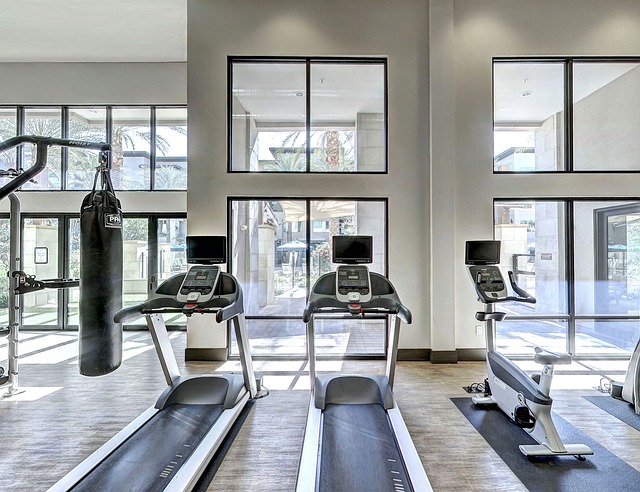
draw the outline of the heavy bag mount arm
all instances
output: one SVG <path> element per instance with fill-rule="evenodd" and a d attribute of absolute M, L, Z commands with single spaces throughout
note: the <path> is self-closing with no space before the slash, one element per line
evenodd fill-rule
<path fill-rule="evenodd" d="M 46 167 L 48 147 L 55 146 L 90 149 L 100 151 L 100 166 L 104 167 L 108 165 L 108 155 L 111 148 L 110 144 L 102 142 L 92 142 L 77 140 L 35 136 L 31 135 L 22 135 L 0 142 L 0 153 L 26 143 L 30 143 L 36 145 L 36 156 L 34 164 L 24 171 L 20 170 L 11 181 L 0 188 L 0 201 L 39 174 Z"/>

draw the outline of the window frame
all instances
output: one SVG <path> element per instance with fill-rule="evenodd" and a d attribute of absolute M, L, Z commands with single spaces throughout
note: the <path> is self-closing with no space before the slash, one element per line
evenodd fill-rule
<path fill-rule="evenodd" d="M 235 233 L 233 229 L 233 203 L 240 201 L 305 201 L 306 219 L 305 240 L 307 244 L 311 244 L 313 218 L 311 216 L 311 202 L 327 200 L 363 202 L 381 202 L 384 206 L 384 275 L 388 277 L 389 273 L 389 197 L 381 197 L 323 196 L 319 197 L 267 196 L 227 196 L 227 231 L 228 253 L 227 272 L 233 272 L 233 256 L 231 248 L 234 243 Z M 366 359 L 386 359 L 388 348 L 388 316 L 380 315 L 385 318 L 384 343 L 383 353 L 368 354 L 362 353 L 350 353 L 339 356 L 335 355 L 318 355 L 319 359 L 351 360 Z M 283 315 L 266 316 L 245 314 L 246 320 L 289 320 L 302 322 L 302 312 L 299 316 Z M 305 273 L 306 289 L 305 298 L 308 298 L 312 287 L 311 282 L 311 248 L 305 248 L 305 260 L 307 267 Z M 283 355 L 279 354 L 272 357 L 291 359 L 299 359 L 299 355 Z M 227 339 L 232 340 L 231 325 L 227 322 Z M 228 357 L 233 357 L 231 353 L 231 343 L 226 348 Z M 260 357 L 271 357 L 262 354 Z M 372 320 L 377 316 L 371 315 Z"/>
<path fill-rule="evenodd" d="M 636 197 L 571 197 L 493 197 L 492 208 L 492 235 L 495 240 L 495 220 L 493 213 L 498 202 L 503 203 L 524 201 L 541 202 L 563 202 L 565 211 L 563 232 L 565 245 L 564 252 L 565 276 L 567 285 L 566 292 L 566 315 L 509 315 L 504 319 L 511 320 L 538 320 L 542 321 L 559 320 L 567 323 L 566 352 L 572 354 L 576 360 L 597 358 L 614 360 L 626 358 L 625 356 L 601 355 L 586 353 L 576 353 L 576 325 L 578 321 L 640 321 L 640 315 L 620 314 L 609 314 L 605 315 L 593 314 L 577 314 L 575 266 L 575 218 L 574 214 L 575 204 L 594 202 L 633 202 L 639 204 L 635 206 L 630 203 L 627 207 L 635 209 L 640 208 L 640 200 Z M 594 223 L 594 260 L 596 260 L 601 248 L 598 223 Z M 595 211 L 597 219 L 593 219 L 602 222 L 602 218 L 607 216 L 607 210 Z M 509 354 L 510 358 L 519 359 L 530 358 L 530 355 L 520 354 Z"/>
<path fill-rule="evenodd" d="M 492 156 L 492 171 L 494 175 L 538 175 L 585 174 L 589 175 L 598 174 L 617 174 L 640 173 L 640 166 L 636 169 L 617 170 L 613 169 L 600 169 L 578 170 L 574 169 L 574 143 L 573 139 L 574 123 L 573 119 L 574 101 L 573 93 L 574 81 L 573 71 L 574 63 L 633 63 L 640 64 L 640 56 L 558 56 L 536 57 L 518 57 L 508 56 L 504 57 L 492 57 L 492 66 L 491 82 L 492 90 L 492 127 L 494 133 L 496 128 L 495 113 L 495 102 L 496 98 L 495 89 L 495 64 L 518 63 L 528 64 L 535 63 L 564 63 L 563 90 L 564 107 L 563 140 L 563 168 L 555 171 L 496 171 Z"/>
<path fill-rule="evenodd" d="M 388 59 L 384 57 L 338 57 L 306 56 L 227 56 L 227 139 L 227 173 L 252 174 L 297 175 L 301 174 L 342 175 L 373 174 L 377 175 L 389 173 L 388 126 Z M 283 64 L 290 63 L 305 63 L 305 78 L 306 82 L 305 95 L 305 124 L 306 140 L 305 149 L 306 171 L 271 171 L 233 170 L 233 134 L 232 130 L 233 124 L 233 68 L 235 63 Z M 333 171 L 311 171 L 311 147 L 310 143 L 311 127 L 311 95 L 310 73 L 312 64 L 374 65 L 379 64 L 383 65 L 384 109 L 383 140 L 384 150 L 384 169 L 376 171 L 372 170 L 347 172 Z"/>
<path fill-rule="evenodd" d="M 25 130 L 25 111 L 32 109 L 61 109 L 61 138 L 68 138 L 69 128 L 69 111 L 76 109 L 98 108 L 106 110 L 106 139 L 108 143 L 112 143 L 113 122 L 113 109 L 142 108 L 150 108 L 150 134 L 149 151 L 150 155 L 149 172 L 149 187 L 140 189 L 115 189 L 124 192 L 132 191 L 153 192 L 186 192 L 186 188 L 156 189 L 157 145 L 156 110 L 170 108 L 188 108 L 187 104 L 94 104 L 86 103 L 74 105 L 46 104 L 29 104 L 19 105 L 4 104 L 0 105 L 4 109 L 11 109 L 15 108 L 17 120 L 16 135 L 23 135 Z M 62 147 L 61 152 L 60 175 L 60 187 L 55 189 L 20 189 L 21 192 L 35 192 L 88 191 L 91 188 L 68 188 L 68 173 L 69 155 L 68 148 Z M 23 152 L 18 151 L 16 158 L 16 167 L 21 169 L 23 162 Z M 188 155 L 186 159 L 185 169 L 188 174 Z M 110 166 L 112 157 L 110 153 L 109 160 Z M 184 123 L 188 127 L 188 120 Z"/>

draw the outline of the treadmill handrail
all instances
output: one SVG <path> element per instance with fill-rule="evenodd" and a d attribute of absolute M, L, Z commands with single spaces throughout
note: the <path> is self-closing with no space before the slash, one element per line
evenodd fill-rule
<path fill-rule="evenodd" d="M 398 315 L 405 324 L 411 324 L 412 320 L 412 315 L 409 309 L 405 306 L 387 298 L 373 298 L 370 302 L 361 305 L 359 312 L 361 314 Z M 321 298 L 307 304 L 303 313 L 303 322 L 308 323 L 312 316 L 316 314 L 327 313 L 352 313 L 347 304 L 341 303 L 335 299 L 327 298 Z"/>
<path fill-rule="evenodd" d="M 225 272 L 221 272 L 221 276 L 233 281 L 234 292 L 230 294 L 220 294 L 205 303 L 186 304 L 178 301 L 174 295 L 163 294 L 159 295 L 155 294 L 143 302 L 136 305 L 123 308 L 115 313 L 114 318 L 115 323 L 127 323 L 146 315 L 168 313 L 181 313 L 187 315 L 216 313 L 216 322 L 221 323 L 244 313 L 242 288 L 235 278 Z M 171 285 L 178 288 L 180 284 L 175 282 L 186 274 L 179 274 L 168 279 L 156 289 L 156 293 L 162 290 L 162 285 Z"/>
<path fill-rule="evenodd" d="M 78 140 L 64 139 L 49 137 L 43 137 L 32 135 L 23 135 L 10 138 L 0 143 L 0 152 L 8 150 L 25 143 L 31 143 L 36 145 L 36 158 L 34 164 L 26 170 L 16 176 L 9 182 L 0 188 L 0 201 L 7 196 L 18 189 L 24 184 L 44 170 L 47 160 L 47 150 L 49 146 L 73 147 L 98 150 L 104 152 L 109 152 L 111 148 L 110 144 L 103 142 L 91 142 Z"/>

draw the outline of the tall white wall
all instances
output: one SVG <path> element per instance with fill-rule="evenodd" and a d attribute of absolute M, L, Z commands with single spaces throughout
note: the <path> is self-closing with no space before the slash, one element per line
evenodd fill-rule
<path fill-rule="evenodd" d="M 414 313 L 414 323 L 402 332 L 401 347 L 425 348 L 430 346 L 429 279 L 428 204 L 429 200 L 428 29 L 428 2 L 424 0 L 405 0 L 401 1 L 369 0 L 302 2 L 295 0 L 276 0 L 268 2 L 240 2 L 232 0 L 191 0 L 188 4 L 188 66 L 189 142 L 190 167 L 188 189 L 189 232 L 226 234 L 227 196 L 326 197 L 389 197 L 389 253 L 390 275 L 404 302 Z M 389 173 L 385 175 L 256 175 L 227 173 L 227 59 L 228 55 L 387 56 L 389 73 Z M 223 347 L 224 339 L 194 331 L 188 345 L 198 347 L 206 337 Z"/>

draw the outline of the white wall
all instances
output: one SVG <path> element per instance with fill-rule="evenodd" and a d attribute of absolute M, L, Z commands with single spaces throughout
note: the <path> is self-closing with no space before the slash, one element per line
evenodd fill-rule
<path fill-rule="evenodd" d="M 188 190 L 189 232 L 226 234 L 227 196 L 389 197 L 390 240 L 389 245 L 390 276 L 406 305 L 414 312 L 414 324 L 402 331 L 401 347 L 430 347 L 428 243 L 429 161 L 428 74 L 428 3 L 424 0 L 406 0 L 400 1 L 368 0 L 305 2 L 294 0 L 276 0 L 268 2 L 240 2 L 232 0 L 191 0 L 188 4 L 188 62 L 189 143 L 190 166 Z M 379 56 L 389 56 L 389 175 L 303 176 L 230 174 L 226 172 L 227 138 L 227 55 Z M 220 346 L 224 346 L 224 339 L 192 331 L 188 345 L 196 348 L 208 337 Z"/>
<path fill-rule="evenodd" d="M 492 175 L 492 109 L 491 60 L 493 56 L 594 55 L 637 55 L 640 44 L 640 2 L 633 0 L 603 1 L 599 0 L 537 0 L 452 0 L 454 5 L 455 52 L 453 61 L 455 84 L 455 107 L 450 108 L 455 114 L 455 208 L 455 264 L 450 265 L 457 285 L 455 301 L 456 348 L 484 346 L 482 338 L 474 335 L 474 313 L 478 306 L 464 267 L 464 241 L 492 238 L 492 198 L 529 197 L 629 197 L 638 196 L 640 178 L 638 174 L 623 174 L 607 175 L 605 179 L 597 175 L 530 176 Z M 439 239 L 434 233 L 434 250 Z"/>
<path fill-rule="evenodd" d="M 0 63 L 0 104 L 15 105 L 56 104 L 61 105 L 98 104 L 186 104 L 186 63 Z M 124 212 L 186 212 L 186 192 L 118 192 Z M 82 198 L 87 192 L 19 192 L 23 212 L 63 212 L 78 213 Z M 9 211 L 9 200 L 3 200 L 0 204 L 0 212 Z"/>

